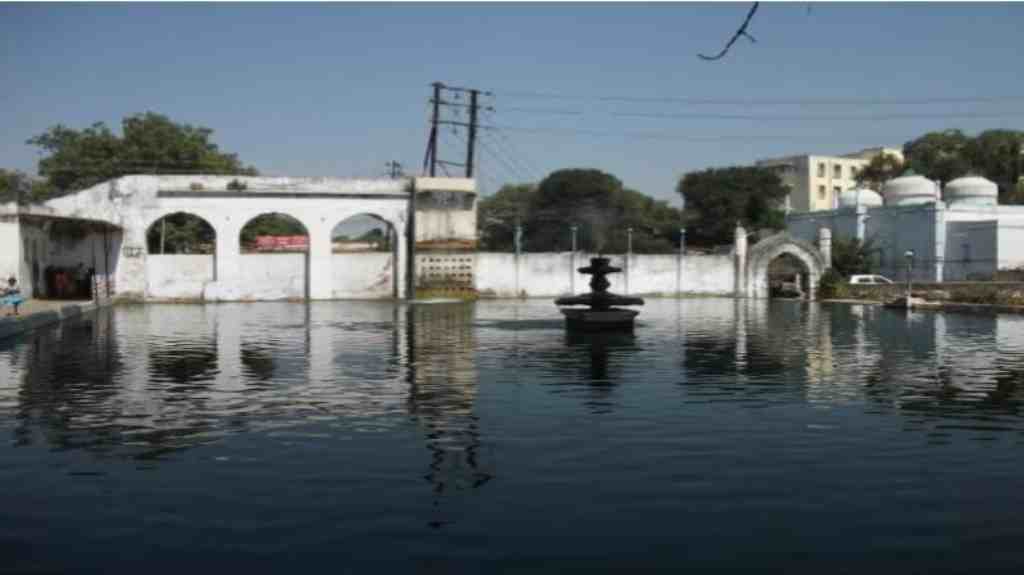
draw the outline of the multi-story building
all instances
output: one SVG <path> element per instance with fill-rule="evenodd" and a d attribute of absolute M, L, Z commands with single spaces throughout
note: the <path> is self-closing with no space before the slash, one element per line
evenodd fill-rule
<path fill-rule="evenodd" d="M 856 187 L 856 175 L 876 156 L 882 154 L 894 155 L 902 161 L 903 155 L 899 149 L 878 147 L 839 156 L 811 155 L 799 155 L 777 158 L 758 160 L 756 166 L 773 168 L 790 191 L 785 205 L 787 212 L 805 212 L 834 209 L 842 192 Z"/>

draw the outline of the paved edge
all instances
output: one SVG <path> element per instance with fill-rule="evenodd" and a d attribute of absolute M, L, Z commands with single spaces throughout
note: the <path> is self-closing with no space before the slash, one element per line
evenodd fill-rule
<path fill-rule="evenodd" d="M 0 340 L 25 333 L 69 319 L 79 317 L 85 314 L 110 305 L 110 303 L 98 304 L 94 302 L 85 302 L 65 305 L 56 310 L 48 310 L 17 317 L 0 317 Z"/>

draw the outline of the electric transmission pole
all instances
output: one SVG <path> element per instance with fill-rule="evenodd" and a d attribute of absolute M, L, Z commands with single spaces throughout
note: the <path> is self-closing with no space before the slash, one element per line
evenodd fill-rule
<path fill-rule="evenodd" d="M 389 170 L 389 175 L 391 179 L 396 179 L 402 175 L 402 168 L 400 163 L 393 160 L 386 163 L 386 166 Z"/>
<path fill-rule="evenodd" d="M 466 177 L 472 177 L 475 169 L 475 150 L 479 125 L 479 113 L 480 109 L 493 111 L 493 107 L 479 105 L 479 95 L 489 96 L 492 94 L 477 89 L 447 86 L 440 82 L 433 82 L 433 90 L 431 127 L 424 164 L 423 171 L 435 177 L 437 165 L 448 166 L 464 167 Z M 464 164 L 446 161 L 438 159 L 438 139 L 439 127 L 443 125 L 468 128 L 466 159 Z M 469 108 L 469 123 L 465 122 L 441 119 L 441 106 L 457 108 Z M 443 91 L 454 94 L 457 99 L 460 93 L 469 93 L 470 104 L 451 101 L 445 101 L 442 96 Z"/>
<path fill-rule="evenodd" d="M 470 89 L 470 115 L 469 134 L 467 144 L 466 177 L 471 179 L 474 169 L 474 158 L 478 117 L 478 98 L 479 90 Z"/>

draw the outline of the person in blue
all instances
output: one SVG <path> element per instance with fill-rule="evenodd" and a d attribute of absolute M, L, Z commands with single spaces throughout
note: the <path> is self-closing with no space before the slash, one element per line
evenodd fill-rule
<path fill-rule="evenodd" d="M 3 297 L 0 300 L 0 305 L 5 306 L 10 305 L 14 310 L 6 315 L 19 315 L 19 306 L 24 300 L 17 285 L 17 281 L 13 276 L 8 279 L 7 285 L 2 292 Z"/>

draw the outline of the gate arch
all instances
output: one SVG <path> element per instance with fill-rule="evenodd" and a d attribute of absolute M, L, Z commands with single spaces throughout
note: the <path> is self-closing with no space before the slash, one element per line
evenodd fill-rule
<path fill-rule="evenodd" d="M 821 276 L 829 266 L 821 252 L 812 244 L 783 232 L 761 240 L 750 249 L 746 256 L 746 261 L 743 267 L 742 296 L 761 298 L 769 296 L 768 268 L 772 261 L 787 254 L 793 257 L 805 266 L 808 274 L 809 298 L 815 298 Z"/>

